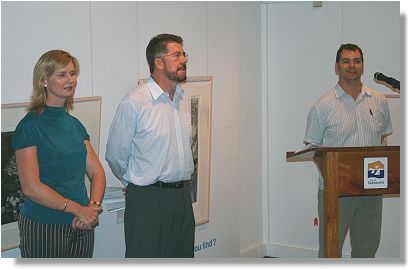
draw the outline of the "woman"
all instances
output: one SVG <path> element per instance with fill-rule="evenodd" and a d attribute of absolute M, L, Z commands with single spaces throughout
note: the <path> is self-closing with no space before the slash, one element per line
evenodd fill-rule
<path fill-rule="evenodd" d="M 21 254 L 23 258 L 33 258 L 37 257 L 54 258 L 92 257 L 94 244 L 94 227 L 98 225 L 98 216 L 101 211 L 101 202 L 104 196 L 105 184 L 105 173 L 89 141 L 89 136 L 81 122 L 67 112 L 73 109 L 73 98 L 77 84 L 77 77 L 79 73 L 79 65 L 78 60 L 67 52 L 60 50 L 52 50 L 42 55 L 34 67 L 33 78 L 33 92 L 28 114 L 18 124 L 12 140 L 13 147 L 16 151 L 16 161 L 22 190 L 25 195 L 25 201 L 19 215 L 20 245 Z M 91 182 L 90 195 L 89 201 L 84 179 L 86 173 Z"/>

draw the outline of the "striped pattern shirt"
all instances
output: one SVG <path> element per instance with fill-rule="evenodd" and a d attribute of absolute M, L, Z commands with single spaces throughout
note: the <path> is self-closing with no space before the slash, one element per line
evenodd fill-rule
<path fill-rule="evenodd" d="M 192 138 L 190 99 L 178 85 L 172 102 L 167 92 L 163 91 L 155 81 L 150 77 L 147 83 L 130 92 L 121 102 L 112 123 L 107 144 L 106 158 L 114 174 L 125 186 L 129 182 L 139 186 L 147 186 L 158 181 L 167 182 L 173 182 L 190 179 L 194 168 L 191 148 Z"/>
<path fill-rule="evenodd" d="M 392 127 L 389 110 L 388 103 L 384 95 L 371 88 L 363 85 L 360 95 L 355 100 L 349 95 L 337 84 L 335 88 L 325 94 L 314 104 L 309 112 L 304 140 L 305 144 L 310 146 L 329 147 L 355 147 L 378 146 L 382 145 L 382 138 L 392 133 Z M 320 174 L 319 190 L 324 190 L 324 182 Z"/>

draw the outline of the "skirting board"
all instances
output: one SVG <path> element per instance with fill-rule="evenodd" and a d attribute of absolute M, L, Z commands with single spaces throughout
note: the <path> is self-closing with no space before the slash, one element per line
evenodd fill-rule
<path fill-rule="evenodd" d="M 240 250 L 240 258 L 261 258 L 265 256 L 266 256 L 266 245 L 261 243 L 262 244 L 259 244 Z"/>
<path fill-rule="evenodd" d="M 291 258 L 295 259 L 300 258 L 317 258 L 318 254 L 318 251 L 299 247 L 295 247 L 280 245 L 271 244 L 267 244 L 266 247 L 266 255 L 268 256 L 282 258 L 286 258 L 284 259 Z"/>
<path fill-rule="evenodd" d="M 283 259 L 291 258 L 295 259 L 300 258 L 316 258 L 318 253 L 316 250 L 312 250 L 296 247 L 285 246 L 272 244 L 264 244 L 262 243 L 240 250 L 240 258 L 262 258 L 265 256 L 280 258 L 285 258 Z"/>
<path fill-rule="evenodd" d="M 292 258 L 290 259 L 313 258 L 317 258 L 318 250 L 311 250 L 303 248 L 271 244 L 266 244 L 260 243 L 262 244 L 257 244 L 253 246 L 240 250 L 240 258 L 262 258 L 266 256 L 284 259 Z"/>

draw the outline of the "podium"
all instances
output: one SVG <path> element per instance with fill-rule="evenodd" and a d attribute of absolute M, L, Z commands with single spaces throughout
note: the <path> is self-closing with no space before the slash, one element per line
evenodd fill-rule
<path fill-rule="evenodd" d="M 345 196 L 364 196 L 369 195 L 400 194 L 400 146 L 379 146 L 375 147 L 359 147 L 323 148 L 311 148 L 297 152 L 287 152 L 287 162 L 313 161 L 316 164 L 324 179 L 324 225 L 325 257 L 333 258 L 337 258 L 339 254 L 339 229 L 338 198 Z M 387 177 L 387 188 L 373 188 L 368 186 L 365 188 L 365 177 L 364 168 L 365 160 L 372 158 L 386 158 L 388 170 L 384 171 Z"/>

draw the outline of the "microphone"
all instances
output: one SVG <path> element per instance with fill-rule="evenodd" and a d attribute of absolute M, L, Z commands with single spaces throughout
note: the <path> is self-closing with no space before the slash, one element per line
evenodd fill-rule
<path fill-rule="evenodd" d="M 381 73 L 381 72 L 377 72 L 374 74 L 374 78 L 377 80 L 385 82 L 394 88 L 400 90 L 400 81 L 397 80 L 391 77 L 388 77 Z"/>

